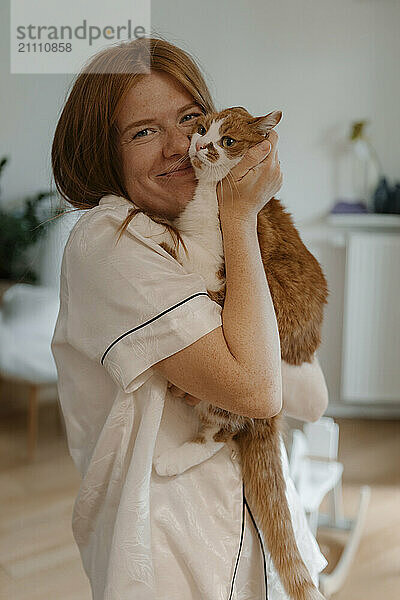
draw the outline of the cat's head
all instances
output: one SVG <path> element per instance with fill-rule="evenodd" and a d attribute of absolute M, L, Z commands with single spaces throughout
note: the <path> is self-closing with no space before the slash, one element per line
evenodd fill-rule
<path fill-rule="evenodd" d="M 278 124 L 282 116 L 282 111 L 274 111 L 264 116 L 254 118 L 244 107 L 234 107 L 218 112 L 212 113 L 198 117 L 194 126 L 189 151 L 189 156 L 198 180 L 204 179 L 217 182 L 224 178 L 229 171 L 238 163 L 249 148 L 262 141 L 273 127 Z"/>

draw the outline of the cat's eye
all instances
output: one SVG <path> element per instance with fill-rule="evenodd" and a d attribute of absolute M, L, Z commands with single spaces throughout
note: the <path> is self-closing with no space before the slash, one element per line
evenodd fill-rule
<path fill-rule="evenodd" d="M 232 146 L 236 141 L 236 140 L 228 136 L 224 136 L 221 140 L 221 146 L 225 148 Z"/>
<path fill-rule="evenodd" d="M 203 125 L 199 124 L 197 130 L 198 133 L 203 136 L 204 134 L 205 136 L 206 131 L 205 127 Z"/>

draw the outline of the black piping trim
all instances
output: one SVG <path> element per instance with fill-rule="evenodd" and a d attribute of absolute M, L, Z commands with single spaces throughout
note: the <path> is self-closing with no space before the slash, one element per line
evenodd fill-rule
<path fill-rule="evenodd" d="M 265 553 L 260 533 L 256 523 L 249 506 L 246 498 L 244 495 L 244 501 L 251 517 L 254 526 L 257 532 L 257 533 L 262 551 L 263 557 L 264 568 L 265 586 L 265 600 L 268 600 L 268 582 L 267 577 L 266 562 Z"/>
<path fill-rule="evenodd" d="M 244 486 L 244 482 L 242 485 L 242 517 L 241 534 L 239 547 L 233 576 L 230 593 L 228 600 L 231 600 L 232 596 L 234 583 L 236 575 L 241 551 L 243 543 L 244 530 L 245 516 L 245 507 Z"/>
<path fill-rule="evenodd" d="M 160 313 L 151 319 L 132 329 L 122 334 L 109 345 L 106 350 L 102 356 L 101 361 L 102 365 L 107 354 L 115 344 L 119 342 L 122 338 L 142 328 L 171 311 L 188 301 L 196 297 L 201 295 L 208 296 L 207 292 L 201 292 L 192 295 L 184 300 L 169 308 Z"/>

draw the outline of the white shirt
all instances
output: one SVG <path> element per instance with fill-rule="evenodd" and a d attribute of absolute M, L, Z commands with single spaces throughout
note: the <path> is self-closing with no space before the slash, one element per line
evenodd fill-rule
<path fill-rule="evenodd" d="M 69 451 L 82 477 L 82 482 L 73 509 L 72 528 L 92 590 L 93 600 L 251 600 L 265 597 L 264 564 L 261 548 L 265 551 L 269 600 L 287 600 L 262 538 L 261 543 L 245 503 L 240 464 L 235 441 L 227 443 L 214 455 L 177 476 L 158 476 L 153 467 L 153 458 L 163 451 L 191 440 L 197 431 L 198 418 L 194 409 L 169 393 L 166 380 L 152 365 L 184 348 L 222 324 L 221 307 L 210 299 L 200 275 L 187 273 L 179 263 L 157 244 L 136 230 L 134 218 L 116 246 L 117 228 L 126 216 L 131 205 L 125 198 L 109 195 L 82 216 L 71 231 L 63 255 L 60 284 L 60 308 L 52 342 L 52 350 L 58 372 L 58 390 L 67 433 Z M 282 447 L 282 457 L 287 486 L 287 494 L 299 549 L 315 581 L 327 563 L 309 529 L 294 486 L 289 477 L 286 453 Z"/>

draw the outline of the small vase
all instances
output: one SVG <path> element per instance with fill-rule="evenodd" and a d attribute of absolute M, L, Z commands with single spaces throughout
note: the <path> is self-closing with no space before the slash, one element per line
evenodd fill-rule
<path fill-rule="evenodd" d="M 339 196 L 341 200 L 350 203 L 362 203 L 366 205 L 368 212 L 375 212 L 375 206 L 374 194 L 381 177 L 381 172 L 379 160 L 373 147 L 368 139 L 364 134 L 365 121 L 353 123 L 351 129 L 349 137 L 340 155 L 339 176 Z"/>

